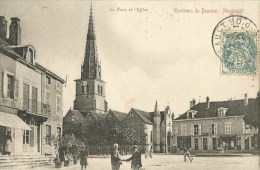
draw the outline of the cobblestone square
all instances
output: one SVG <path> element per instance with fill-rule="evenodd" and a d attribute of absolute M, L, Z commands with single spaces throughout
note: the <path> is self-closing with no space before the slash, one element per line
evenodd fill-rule
<path fill-rule="evenodd" d="M 180 170 L 258 170 L 260 169 L 258 165 L 259 157 L 257 156 L 231 157 L 193 157 L 193 162 L 184 162 L 183 155 L 153 155 L 153 158 L 145 159 L 143 154 L 142 156 L 143 170 L 174 170 L 172 169 Z M 109 156 L 104 158 L 89 158 L 88 161 L 89 165 L 88 165 L 87 169 L 96 170 L 110 170 L 111 168 L 110 160 Z M 130 170 L 131 162 L 123 162 L 122 166 L 121 166 L 120 170 Z M 74 166 L 72 167 L 65 167 L 61 169 L 68 170 L 80 170 L 80 166 Z M 33 170 L 48 170 L 55 169 L 54 167 L 40 167 Z M 122 159 L 125 159 L 131 156 L 122 156 Z"/>

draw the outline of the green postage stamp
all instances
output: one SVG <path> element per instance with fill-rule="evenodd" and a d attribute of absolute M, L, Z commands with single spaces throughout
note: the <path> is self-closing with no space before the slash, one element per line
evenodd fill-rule
<path fill-rule="evenodd" d="M 219 23 L 215 28 L 213 32 L 212 39 L 212 45 L 217 56 L 221 59 L 221 73 L 229 75 L 256 75 L 258 72 L 259 45 L 258 36 L 259 31 L 257 29 L 256 25 L 252 21 L 245 17 L 241 16 L 231 16 L 226 18 L 219 22 Z"/>

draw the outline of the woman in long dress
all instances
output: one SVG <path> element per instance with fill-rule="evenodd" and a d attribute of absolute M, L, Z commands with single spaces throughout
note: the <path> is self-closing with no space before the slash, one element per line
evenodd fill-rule
<path fill-rule="evenodd" d="M 11 154 L 12 149 L 11 144 L 12 146 L 12 140 L 11 133 L 12 132 L 8 131 L 6 136 L 5 139 L 5 153 L 9 155 Z"/>

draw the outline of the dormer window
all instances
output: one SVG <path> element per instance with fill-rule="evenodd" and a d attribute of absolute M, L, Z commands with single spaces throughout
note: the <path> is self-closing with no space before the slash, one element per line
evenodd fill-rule
<path fill-rule="evenodd" d="M 27 51 L 26 60 L 31 64 L 35 64 L 35 51 L 30 45 L 27 49 Z"/>
<path fill-rule="evenodd" d="M 194 110 L 189 110 L 187 113 L 187 119 L 193 119 L 195 114 L 198 112 Z"/>
<path fill-rule="evenodd" d="M 222 107 L 221 107 L 217 109 L 218 115 L 218 117 L 221 117 L 226 116 L 226 111 L 229 109 Z"/>

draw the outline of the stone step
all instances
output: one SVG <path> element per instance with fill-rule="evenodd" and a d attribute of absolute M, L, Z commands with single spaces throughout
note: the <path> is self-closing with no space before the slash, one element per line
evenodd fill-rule
<path fill-rule="evenodd" d="M 46 166 L 51 165 L 53 162 L 53 158 L 49 156 L 39 155 L 9 155 L 11 156 L 5 155 L 1 155 L 0 158 L 0 169 L 10 169 L 10 167 L 14 169 L 19 168 L 17 169 L 21 169 L 21 167 L 24 167 L 24 169 L 27 169 L 31 167 Z"/>

